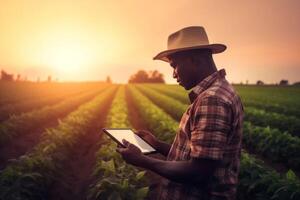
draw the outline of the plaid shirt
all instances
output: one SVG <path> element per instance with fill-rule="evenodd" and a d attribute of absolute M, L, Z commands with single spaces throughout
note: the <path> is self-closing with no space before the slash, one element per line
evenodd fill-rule
<path fill-rule="evenodd" d="M 238 179 L 240 161 L 242 134 L 243 112 L 243 107 L 240 99 L 232 87 L 225 79 L 226 74 L 224 69 L 212 74 L 195 86 L 189 95 L 191 104 L 183 115 L 179 125 L 179 129 L 168 155 L 167 160 L 174 161 L 180 161 L 189 160 L 192 158 L 202 158 L 220 161 L 217 167 L 208 183 L 204 185 L 186 184 L 182 184 L 166 180 L 162 181 L 159 199 L 185 200 L 189 199 L 206 200 L 213 200 L 222 199 L 231 200 L 235 199 L 236 190 Z"/>

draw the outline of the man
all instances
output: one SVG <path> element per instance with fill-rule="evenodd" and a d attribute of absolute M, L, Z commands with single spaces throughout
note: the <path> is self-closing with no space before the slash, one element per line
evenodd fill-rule
<path fill-rule="evenodd" d="M 170 35 L 168 39 L 168 50 L 159 53 L 154 59 L 162 60 L 170 63 L 173 68 L 173 77 L 176 78 L 178 83 L 187 90 L 192 89 L 189 95 L 191 103 L 184 114 L 180 122 L 179 129 L 172 146 L 156 139 L 150 132 L 144 131 L 136 132 L 142 137 L 155 147 L 162 154 L 168 157 L 166 160 L 160 160 L 143 155 L 137 147 L 124 140 L 125 148 L 120 148 L 117 150 L 123 157 L 125 161 L 131 164 L 148 169 L 167 179 L 162 182 L 159 199 L 203 199 L 208 200 L 231 199 L 235 199 L 239 168 L 241 148 L 243 115 L 243 108 L 240 100 L 233 88 L 225 79 L 225 69 L 218 71 L 213 60 L 212 54 L 223 52 L 227 46 L 220 44 L 209 44 L 207 36 L 203 27 L 187 27 Z"/>

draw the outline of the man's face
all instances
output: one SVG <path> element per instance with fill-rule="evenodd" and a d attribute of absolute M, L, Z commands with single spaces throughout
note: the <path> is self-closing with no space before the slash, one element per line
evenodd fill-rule
<path fill-rule="evenodd" d="M 192 58 L 190 58 L 186 56 L 173 56 L 169 58 L 170 60 L 170 64 L 173 69 L 173 78 L 175 78 L 179 84 L 187 90 L 188 90 L 195 86 L 196 83 L 197 85 L 197 73 L 199 73 L 193 63 L 191 59 Z"/>

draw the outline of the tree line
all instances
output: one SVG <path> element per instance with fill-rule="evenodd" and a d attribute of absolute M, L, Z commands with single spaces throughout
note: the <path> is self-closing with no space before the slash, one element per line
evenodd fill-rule
<path fill-rule="evenodd" d="M 128 83 L 165 83 L 164 76 L 164 75 L 156 70 L 152 71 L 148 71 L 148 72 L 143 70 L 139 70 L 139 71 L 131 76 L 130 77 L 128 81 Z"/>
<path fill-rule="evenodd" d="M 165 83 L 164 76 L 163 74 L 156 70 L 152 71 L 138 70 L 135 74 L 131 75 L 128 81 L 128 83 Z M 14 78 L 14 74 L 7 73 L 6 71 L 2 70 L 1 69 L 1 74 L 0 81 L 27 81 L 27 77 L 21 77 L 21 75 L 17 74 L 16 78 Z M 285 86 L 290 85 L 289 81 L 285 79 L 281 79 L 276 85 Z M 269 84 L 265 84 L 262 80 L 258 80 L 255 85 L 267 85 Z M 112 83 L 110 76 L 106 76 L 106 82 L 108 83 Z M 50 76 L 49 75 L 45 81 L 48 82 L 52 82 L 52 77 Z M 300 81 L 292 84 L 293 85 L 300 85 Z M 36 82 L 40 82 L 40 78 L 38 77 Z M 247 80 L 245 85 L 249 85 Z M 244 85 L 243 83 L 240 84 Z"/>

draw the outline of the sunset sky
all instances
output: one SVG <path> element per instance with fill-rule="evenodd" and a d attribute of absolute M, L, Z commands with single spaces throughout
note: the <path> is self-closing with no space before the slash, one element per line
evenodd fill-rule
<path fill-rule="evenodd" d="M 205 27 L 211 43 L 224 43 L 228 48 L 224 53 L 214 55 L 217 67 L 226 69 L 228 81 L 237 83 L 248 80 L 252 84 L 261 79 L 267 83 L 277 83 L 282 79 L 287 79 L 292 83 L 300 80 L 300 0 L 254 0 L 250 1 L 230 0 L 155 0 L 148 1 L 134 0 L 105 1 L 100 0 L 0 0 L 0 68 L 10 73 L 19 73 L 31 80 L 44 79 L 49 75 L 62 81 L 103 80 L 109 74 L 114 82 L 127 82 L 129 76 L 140 69 L 149 70 L 157 70 L 163 72 L 168 83 L 176 83 L 172 78 L 172 70 L 167 63 L 152 60 L 153 56 L 166 49 L 168 35 L 184 27 L 201 25 Z"/>

